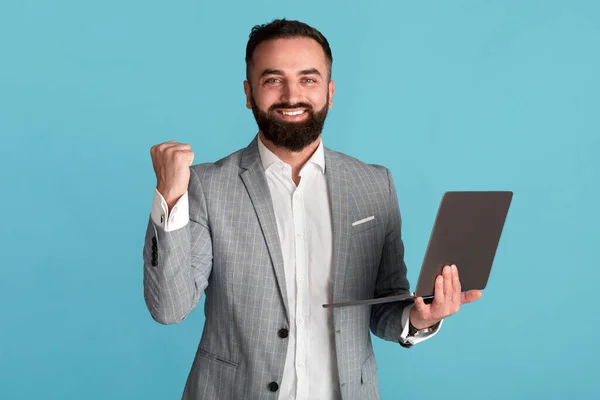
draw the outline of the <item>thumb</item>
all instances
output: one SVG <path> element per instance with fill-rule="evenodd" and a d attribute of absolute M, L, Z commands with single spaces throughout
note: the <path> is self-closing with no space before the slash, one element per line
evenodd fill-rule
<path fill-rule="evenodd" d="M 414 299 L 414 306 L 416 310 L 419 314 L 424 314 L 427 306 L 426 305 L 424 302 L 423 298 L 419 296 Z"/>
<path fill-rule="evenodd" d="M 461 304 L 466 304 L 474 301 L 478 299 L 482 296 L 482 291 L 480 290 L 470 290 L 461 294 Z"/>

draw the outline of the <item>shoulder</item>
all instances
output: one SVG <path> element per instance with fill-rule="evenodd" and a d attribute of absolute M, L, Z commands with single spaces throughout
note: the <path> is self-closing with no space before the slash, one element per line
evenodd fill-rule
<path fill-rule="evenodd" d="M 334 163 L 338 165 L 357 179 L 362 180 L 388 181 L 391 179 L 389 169 L 382 165 L 366 163 L 356 158 L 349 155 L 326 148 L 326 164 L 329 162 Z"/>
<path fill-rule="evenodd" d="M 343 178 L 330 181 L 332 185 L 345 185 L 353 202 L 357 215 L 382 215 L 387 214 L 394 202 L 395 192 L 395 187 L 392 180 L 390 171 L 382 165 L 366 163 L 354 157 L 338 152 L 328 150 L 326 153 L 326 171 L 330 166 L 341 172 Z"/>
<path fill-rule="evenodd" d="M 207 179 L 224 178 L 233 175 L 238 175 L 240 171 L 240 165 L 241 155 L 244 149 L 241 149 L 217 161 L 197 164 L 191 166 L 191 170 L 203 181 Z"/>

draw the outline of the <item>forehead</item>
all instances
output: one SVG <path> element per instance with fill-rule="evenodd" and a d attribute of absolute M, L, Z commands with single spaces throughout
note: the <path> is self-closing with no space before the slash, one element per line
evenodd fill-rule
<path fill-rule="evenodd" d="M 318 69 L 323 75 L 326 71 L 327 67 L 327 61 L 325 53 L 319 43 L 313 39 L 301 37 L 303 38 L 283 38 L 270 40 L 260 43 L 255 49 L 252 56 L 252 66 L 254 73 L 260 74 L 263 69 L 274 69 L 281 70 L 285 72 L 291 72 L 313 68 Z"/>

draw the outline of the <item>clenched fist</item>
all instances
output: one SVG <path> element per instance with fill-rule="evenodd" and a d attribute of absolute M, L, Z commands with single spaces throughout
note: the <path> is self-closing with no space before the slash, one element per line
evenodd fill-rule
<path fill-rule="evenodd" d="M 194 158 L 194 154 L 191 150 L 191 146 L 187 144 L 183 144 L 173 141 L 170 141 L 153 146 L 150 150 L 153 166 L 157 179 L 157 189 L 167 202 L 170 211 L 176 203 L 187 191 L 190 177 L 190 167 Z"/>

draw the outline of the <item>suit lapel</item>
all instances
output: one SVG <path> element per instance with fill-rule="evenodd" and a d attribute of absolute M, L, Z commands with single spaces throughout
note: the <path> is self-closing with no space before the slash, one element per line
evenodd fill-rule
<path fill-rule="evenodd" d="M 283 259 L 280 241 L 270 192 L 258 151 L 257 138 L 255 138 L 253 142 L 243 151 L 240 165 L 242 169 L 240 176 L 246 188 L 258 218 L 268 249 L 281 296 L 283 301 L 286 314 L 289 319 L 286 285 Z"/>
<path fill-rule="evenodd" d="M 325 169 L 331 209 L 333 227 L 333 256 L 334 280 L 333 301 L 341 301 L 344 286 L 346 269 L 350 243 L 349 230 L 351 219 L 350 177 L 338 155 L 326 148 L 325 151 Z"/>

